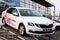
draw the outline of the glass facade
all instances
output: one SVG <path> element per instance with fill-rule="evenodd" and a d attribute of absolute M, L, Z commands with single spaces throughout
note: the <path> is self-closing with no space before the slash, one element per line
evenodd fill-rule
<path fill-rule="evenodd" d="M 8 2 L 13 2 L 13 0 L 2 0 Z"/>
<path fill-rule="evenodd" d="M 42 14 L 47 14 L 48 13 L 51 14 L 51 9 L 41 5 L 30 0 L 4 0 L 7 1 L 12 2 L 16 4 L 16 6 L 24 7 L 31 8 L 36 10 Z M 49 12 L 47 12 L 47 11 L 48 11 Z"/>
<path fill-rule="evenodd" d="M 51 14 L 51 9 L 41 5 L 30 0 L 20 0 L 20 6 L 23 7 L 31 8 L 36 10 L 42 14 L 47 14 L 45 15 L 50 14 Z M 48 12 L 47 13 L 47 11 L 48 11 Z"/>
<path fill-rule="evenodd" d="M 16 6 L 20 6 L 20 0 L 2 0 L 9 3 L 14 3 L 15 5 Z"/>
<path fill-rule="evenodd" d="M 15 6 L 20 6 L 20 0 L 13 0 L 13 2 L 17 5 Z"/>

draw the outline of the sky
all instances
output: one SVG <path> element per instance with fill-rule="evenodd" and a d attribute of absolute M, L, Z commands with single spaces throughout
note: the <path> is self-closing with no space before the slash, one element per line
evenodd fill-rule
<path fill-rule="evenodd" d="M 60 0 L 49 0 L 54 3 L 56 8 L 56 15 L 58 15 L 60 11 Z"/>

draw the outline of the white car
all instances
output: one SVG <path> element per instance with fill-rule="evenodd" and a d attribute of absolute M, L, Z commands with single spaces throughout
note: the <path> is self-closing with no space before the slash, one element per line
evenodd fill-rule
<path fill-rule="evenodd" d="M 55 19 L 54 22 L 54 24 L 56 28 L 56 30 L 60 30 L 60 19 Z"/>
<path fill-rule="evenodd" d="M 18 30 L 21 35 L 28 34 L 38 35 L 42 35 L 53 34 L 54 32 L 55 27 L 53 27 L 53 21 L 45 17 L 41 16 L 41 14 L 35 10 L 31 9 L 32 8 L 28 8 L 16 7 L 12 7 L 8 8 L 4 11 L 2 13 L 2 22 L 5 24 L 7 24 L 12 27 Z"/>

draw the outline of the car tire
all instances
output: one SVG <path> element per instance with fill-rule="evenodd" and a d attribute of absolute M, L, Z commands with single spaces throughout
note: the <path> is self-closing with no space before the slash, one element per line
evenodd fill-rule
<path fill-rule="evenodd" d="M 5 27 L 7 25 L 5 19 L 2 19 L 2 22 Z"/>
<path fill-rule="evenodd" d="M 22 37 L 23 36 L 26 34 L 25 26 L 24 25 L 20 25 L 19 28 L 19 33 Z"/>

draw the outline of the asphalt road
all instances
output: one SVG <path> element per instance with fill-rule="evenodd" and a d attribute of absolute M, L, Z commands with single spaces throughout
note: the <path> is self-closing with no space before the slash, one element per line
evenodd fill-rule
<path fill-rule="evenodd" d="M 19 32 L 15 29 L 9 26 L 4 26 L 4 28 L 8 29 L 10 31 L 14 34 L 15 34 L 21 38 L 23 39 L 21 40 L 60 40 L 60 34 L 57 32 L 55 32 L 55 34 L 47 36 L 40 36 L 28 35 L 23 36 L 19 35 Z M 60 32 L 60 31 L 59 30 L 59 32 Z"/>
<path fill-rule="evenodd" d="M 23 36 L 19 35 L 19 32 L 15 29 L 9 26 L 5 26 L 3 27 L 7 29 L 11 32 L 13 33 L 11 34 L 15 34 L 21 38 L 23 39 L 21 40 L 38 40 L 35 36 L 31 35 L 27 35 Z"/>
<path fill-rule="evenodd" d="M 54 35 L 46 36 L 40 36 L 28 35 L 23 36 L 19 35 L 19 32 L 15 29 L 9 26 L 2 26 L 3 24 L 1 21 L 1 18 L 0 21 L 0 26 L 1 26 L 4 28 L 8 30 L 9 30 L 10 34 L 11 34 L 15 35 L 13 34 L 18 35 L 16 36 L 23 40 L 60 40 L 60 31 L 55 32 L 55 34 Z"/>

